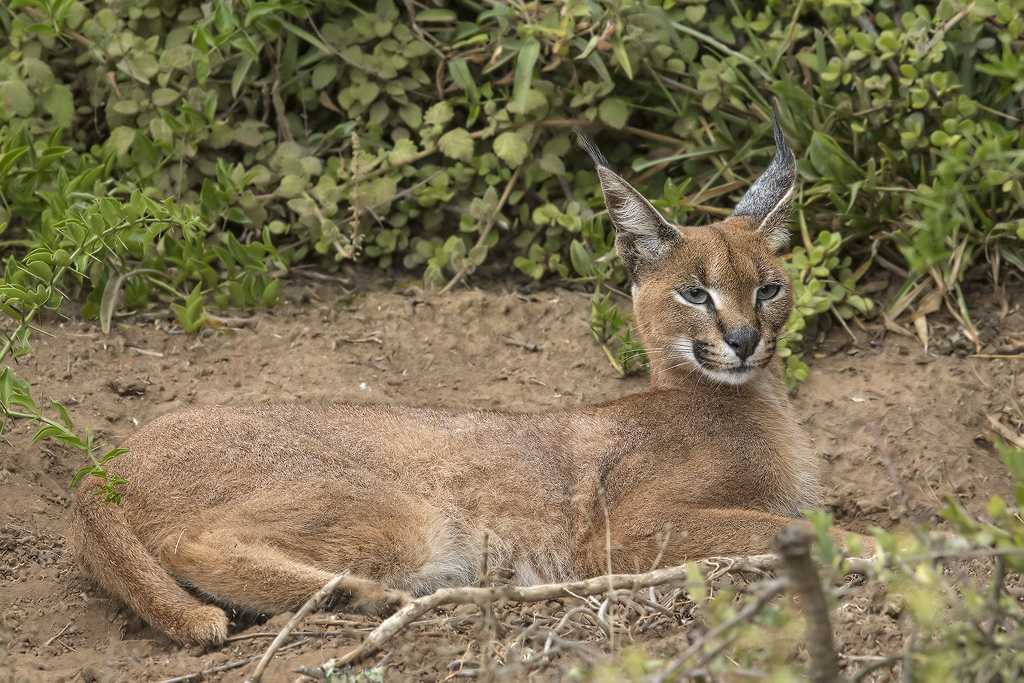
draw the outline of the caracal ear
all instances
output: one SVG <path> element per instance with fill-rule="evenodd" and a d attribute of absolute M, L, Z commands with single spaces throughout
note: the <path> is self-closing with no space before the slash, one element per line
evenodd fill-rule
<path fill-rule="evenodd" d="M 580 129 L 575 130 L 585 150 L 591 158 L 596 168 L 602 188 L 606 207 L 616 230 L 616 248 L 620 258 L 631 274 L 634 282 L 638 282 L 639 271 L 645 264 L 652 265 L 658 262 L 667 249 L 669 242 L 680 237 L 678 230 L 670 223 L 638 192 L 624 179 L 614 172 L 596 144 Z"/>
<path fill-rule="evenodd" d="M 757 221 L 757 230 L 771 248 L 777 251 L 788 245 L 789 232 L 786 226 L 797 174 L 795 155 L 788 146 L 779 121 L 778 114 L 773 101 L 773 123 L 776 153 L 771 163 L 764 173 L 751 186 L 736 207 L 731 216 L 749 217 Z"/>

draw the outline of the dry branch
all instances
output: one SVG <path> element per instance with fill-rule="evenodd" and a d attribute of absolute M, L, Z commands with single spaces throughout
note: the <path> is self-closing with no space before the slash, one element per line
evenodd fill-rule
<path fill-rule="evenodd" d="M 158 683 L 183 683 L 197 679 L 203 679 L 210 674 L 217 673 L 239 667 L 254 661 L 263 655 L 256 655 L 251 657 L 241 660 L 198 672 L 163 680 Z M 311 638 L 306 638 L 286 646 L 279 649 L 280 652 L 298 647 L 309 642 Z"/>
<path fill-rule="evenodd" d="M 356 344 L 357 343 L 367 343 L 371 342 L 381 344 L 385 343 L 378 336 L 383 332 L 379 331 L 373 331 L 368 333 L 363 338 L 357 338 L 339 337 L 338 340 L 343 342 Z"/>
<path fill-rule="evenodd" d="M 784 592 L 788 585 L 788 581 L 780 579 L 767 582 L 758 594 L 758 599 L 746 605 L 732 617 L 723 622 L 693 643 L 686 651 L 671 660 L 658 672 L 649 679 L 654 683 L 661 683 L 666 680 L 681 678 L 676 676 L 679 668 L 689 659 L 696 654 L 707 644 L 738 624 L 752 619 L 774 598 Z"/>
<path fill-rule="evenodd" d="M 245 679 L 245 683 L 259 683 L 263 674 L 273 657 L 281 647 L 284 642 L 305 616 L 316 609 L 322 602 L 334 593 L 340 583 L 346 579 L 347 575 L 343 574 L 334 577 L 308 600 L 282 629 L 264 654 L 253 673 Z"/>
<path fill-rule="evenodd" d="M 526 587 L 506 586 L 488 588 L 470 587 L 444 588 L 434 593 L 415 600 L 401 609 L 382 623 L 358 646 L 350 652 L 325 664 L 324 668 L 340 668 L 360 661 L 376 653 L 396 634 L 424 614 L 443 605 L 464 604 L 474 604 L 483 607 L 495 601 L 505 601 L 529 603 L 568 597 L 600 595 L 610 590 L 647 588 L 673 582 L 686 581 L 686 567 L 680 566 L 641 574 L 607 575 L 587 580 L 564 583 L 535 585 Z"/>
<path fill-rule="evenodd" d="M 787 524 L 775 535 L 775 542 L 786 570 L 791 587 L 801 599 L 806 622 L 806 639 L 810 662 L 808 676 L 815 683 L 835 683 L 839 677 L 838 663 L 829 616 L 829 610 L 816 567 L 810 555 L 815 533 L 805 525 Z"/>
<path fill-rule="evenodd" d="M 484 609 L 493 602 L 513 602 L 530 603 L 562 598 L 584 598 L 605 594 L 614 598 L 626 595 L 657 612 L 665 608 L 633 594 L 638 590 L 671 584 L 681 587 L 689 586 L 685 565 L 636 574 L 605 575 L 582 581 L 546 584 L 523 587 L 512 586 L 443 588 L 432 594 L 414 600 L 379 625 L 353 650 L 324 664 L 322 670 L 337 669 L 360 662 L 381 650 L 388 641 L 404 629 L 415 624 L 421 616 L 439 607 L 449 605 L 474 604 Z M 708 558 L 697 563 L 711 581 L 728 574 L 768 574 L 781 568 L 780 559 L 774 555 Z M 677 668 L 710 641 L 742 621 L 753 617 L 773 598 L 785 590 L 787 580 L 770 580 L 761 585 L 757 600 L 699 640 L 669 667 Z M 844 568 L 848 574 L 867 574 L 874 572 L 874 562 L 869 559 L 855 559 L 846 561 Z M 550 633 L 556 637 L 571 615 L 571 610 Z M 586 614 L 594 618 L 601 629 L 606 627 L 594 612 L 587 610 Z M 296 683 L 312 681 L 308 676 L 301 676 Z"/>
<path fill-rule="evenodd" d="M 292 631 L 291 636 L 315 636 L 319 638 L 325 638 L 339 636 L 349 636 L 354 638 L 361 639 L 364 634 L 360 631 L 352 629 L 347 629 L 343 630 L 311 631 Z M 225 643 L 262 638 L 276 638 L 280 632 L 257 632 L 255 633 L 244 633 L 226 638 Z"/>
<path fill-rule="evenodd" d="M 1018 435 L 1012 430 L 1001 423 L 998 418 L 997 414 L 988 414 L 987 418 L 996 434 L 1011 445 L 1018 448 L 1024 448 L 1024 437 Z"/>

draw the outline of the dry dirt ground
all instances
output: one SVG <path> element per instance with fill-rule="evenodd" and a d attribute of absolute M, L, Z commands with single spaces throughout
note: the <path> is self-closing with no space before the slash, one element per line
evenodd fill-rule
<path fill-rule="evenodd" d="M 588 331 L 588 295 L 562 289 L 503 289 L 498 285 L 425 301 L 411 289 L 367 287 L 350 294 L 337 284 L 300 278 L 286 283 L 283 292 L 289 304 L 246 318 L 238 329 L 207 330 L 198 338 L 181 333 L 160 316 L 122 318 L 108 336 L 80 317 L 42 324 L 53 337 L 34 336 L 35 350 L 17 364 L 18 375 L 30 379 L 34 390 L 62 401 L 79 427 L 89 426 L 106 443 L 115 444 L 158 416 L 190 404 L 289 401 L 385 402 L 525 411 L 558 410 L 646 390 L 646 377 L 619 378 Z M 891 334 L 880 341 L 877 322 L 855 329 L 856 344 L 841 330 L 833 331 L 807 353 L 812 372 L 793 398 L 822 460 L 828 507 L 849 530 L 897 526 L 902 505 L 868 424 L 877 425 L 917 515 L 932 516 L 950 494 L 980 515 L 991 494 L 1012 495 L 1012 482 L 992 448 L 988 416 L 995 415 L 1011 428 L 1024 391 L 1020 362 L 971 358 L 952 321 L 935 320 L 936 349 L 927 355 L 917 341 Z M 30 443 L 35 426 L 21 423 L 0 439 L 0 681 L 159 681 L 234 662 L 262 652 L 270 638 L 253 635 L 276 631 L 289 616 L 245 628 L 219 652 L 186 651 L 151 629 L 93 586 L 63 554 L 69 479 L 80 464 L 76 455 L 51 442 Z M 476 607 L 439 613 L 396 641 L 385 680 L 442 680 L 467 673 L 478 653 Z M 834 612 L 841 648 L 852 654 L 881 653 L 900 641 L 898 616 L 870 591 Z M 297 665 L 317 665 L 353 646 L 373 621 L 350 619 L 325 626 L 321 613 L 300 627 L 310 640 L 279 655 L 263 680 L 293 681 Z M 977 321 L 989 350 L 1024 336 L 1024 291 L 1008 292 L 1009 309 L 980 297 L 974 300 Z M 650 656 L 670 655 L 686 644 L 688 625 L 665 620 L 636 638 Z M 529 624 L 531 612 L 556 613 L 566 605 L 550 604 L 501 612 L 507 623 Z M 571 655 L 536 673 L 531 680 L 564 680 L 574 659 Z M 241 682 L 252 663 L 205 679 Z M 595 637 L 589 646 L 606 651 L 608 644 Z M 499 648 L 493 656 L 516 659 Z"/>

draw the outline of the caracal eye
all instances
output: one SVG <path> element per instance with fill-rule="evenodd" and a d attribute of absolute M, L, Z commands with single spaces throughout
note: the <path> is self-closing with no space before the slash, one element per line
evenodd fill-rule
<path fill-rule="evenodd" d="M 770 284 L 759 287 L 756 293 L 756 298 L 760 301 L 766 301 L 775 297 L 778 293 L 780 289 L 780 285 Z"/>
<path fill-rule="evenodd" d="M 695 287 L 679 290 L 679 294 L 687 301 L 692 304 L 698 305 L 702 305 L 708 302 L 709 298 L 708 292 L 702 289 Z"/>

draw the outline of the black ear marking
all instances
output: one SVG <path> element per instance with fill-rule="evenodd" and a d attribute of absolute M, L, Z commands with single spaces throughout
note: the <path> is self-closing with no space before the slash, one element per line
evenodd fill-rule
<path fill-rule="evenodd" d="M 786 142 L 773 99 L 773 128 L 776 147 L 776 153 L 768 168 L 751 186 L 737 205 L 731 216 L 743 216 L 753 218 L 758 224 L 757 230 L 773 248 L 780 249 L 788 243 L 789 234 L 786 225 L 797 175 L 796 157 Z"/>
<path fill-rule="evenodd" d="M 641 266 L 645 263 L 654 263 L 663 255 L 671 241 L 679 237 L 679 231 L 671 224 L 638 192 L 624 179 L 612 170 L 609 163 L 595 143 L 581 129 L 575 128 L 578 138 L 595 165 L 602 188 L 606 207 L 617 232 L 615 243 L 620 257 L 636 282 Z"/>
<path fill-rule="evenodd" d="M 596 168 L 605 168 L 611 170 L 611 166 L 599 148 L 589 136 L 579 128 L 577 126 L 574 130 L 582 146 L 590 157 Z"/>

